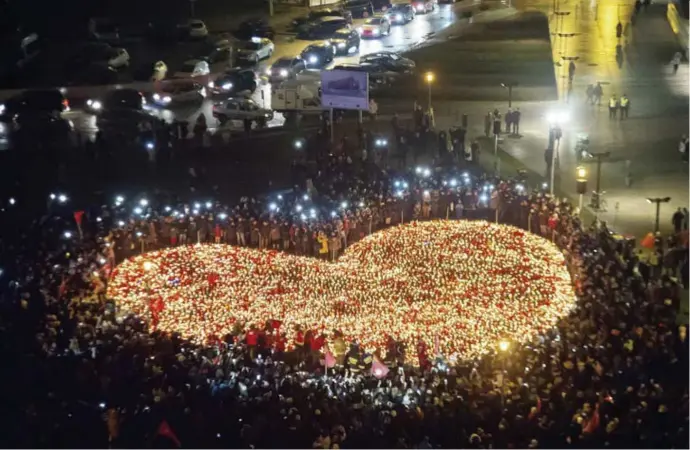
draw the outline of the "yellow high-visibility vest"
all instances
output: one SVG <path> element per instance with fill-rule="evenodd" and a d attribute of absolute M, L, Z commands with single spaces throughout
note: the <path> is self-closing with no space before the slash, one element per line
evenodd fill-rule
<path fill-rule="evenodd" d="M 615 98 L 611 98 L 609 103 L 609 107 L 614 108 L 616 107 L 616 100 Z"/>
<path fill-rule="evenodd" d="M 622 97 L 620 101 L 621 103 L 621 107 L 627 107 L 629 102 L 629 99 L 626 97 Z"/>

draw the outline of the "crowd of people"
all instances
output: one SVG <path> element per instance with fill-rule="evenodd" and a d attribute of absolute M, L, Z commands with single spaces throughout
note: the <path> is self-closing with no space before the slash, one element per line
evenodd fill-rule
<path fill-rule="evenodd" d="M 677 324 L 681 290 L 688 287 L 688 248 L 675 237 L 658 239 L 654 253 L 664 255 L 653 264 L 634 250 L 634 246 L 599 224 L 587 227 L 572 207 L 517 179 L 505 179 L 454 169 L 419 166 L 407 171 L 384 171 L 371 164 L 361 167 L 344 153 L 320 154 L 317 172 L 302 187 L 257 198 L 244 198 L 234 207 L 203 198 L 172 205 L 153 198 L 116 198 L 113 205 L 84 208 L 77 224 L 72 210 L 54 208 L 2 244 L 3 253 L 13 261 L 1 273 L 4 431 L 0 439 L 5 447 L 65 447 L 378 448 L 483 448 L 688 447 L 688 355 L 687 324 Z M 152 249 L 211 242 L 285 251 L 308 256 L 335 259 L 351 244 L 383 228 L 414 220 L 486 220 L 515 225 L 554 241 L 565 254 L 578 298 L 578 307 L 555 328 L 526 345 L 513 344 L 509 351 L 489 354 L 479 360 L 450 364 L 440 355 L 430 364 L 404 364 L 416 355 L 412 349 L 396 349 L 382 366 L 351 342 L 324 343 L 304 335 L 304 351 L 279 352 L 253 331 L 239 328 L 219 341 L 197 346 L 177 336 L 151 331 L 143 317 L 123 316 L 105 294 L 110 270 L 123 259 Z M 331 363 L 321 350 L 328 345 L 345 345 L 347 357 Z"/>

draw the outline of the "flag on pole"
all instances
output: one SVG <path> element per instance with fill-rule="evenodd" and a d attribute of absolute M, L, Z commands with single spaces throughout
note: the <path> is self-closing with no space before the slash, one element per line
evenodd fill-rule
<path fill-rule="evenodd" d="M 181 443 L 166 420 L 163 420 L 158 427 L 157 434 L 161 436 L 165 437 L 169 439 L 179 448 L 181 447 Z"/>

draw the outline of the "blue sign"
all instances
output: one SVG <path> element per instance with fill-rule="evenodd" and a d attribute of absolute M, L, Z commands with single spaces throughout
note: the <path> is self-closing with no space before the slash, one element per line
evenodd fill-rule
<path fill-rule="evenodd" d="M 322 107 L 327 109 L 334 108 L 338 109 L 365 110 L 369 110 L 369 86 L 368 73 L 364 72 L 340 70 L 321 71 L 321 81 L 322 97 L 321 101 Z"/>

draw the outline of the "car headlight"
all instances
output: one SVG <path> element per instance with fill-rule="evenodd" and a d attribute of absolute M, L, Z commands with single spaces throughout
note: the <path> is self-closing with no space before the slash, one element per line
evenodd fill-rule
<path fill-rule="evenodd" d="M 269 75 L 273 74 L 272 73 L 272 69 L 271 68 L 267 68 L 266 70 L 266 74 Z"/>
<path fill-rule="evenodd" d="M 288 71 L 285 69 L 281 69 L 280 72 L 280 76 L 283 77 L 287 77 L 288 75 Z"/>
<path fill-rule="evenodd" d="M 233 86 L 233 84 L 231 83 L 226 83 L 222 85 L 222 89 L 228 91 L 226 90 L 230 90 Z"/>
<path fill-rule="evenodd" d="M 6 109 L 6 106 L 4 104 L 0 104 L 0 114 L 4 114 Z"/>
<path fill-rule="evenodd" d="M 373 32 L 373 34 L 377 35 L 380 34 L 380 30 L 378 29 L 374 29 Z"/>
<path fill-rule="evenodd" d="M 346 46 L 347 45 L 343 42 L 341 42 L 337 44 L 337 47 L 341 49 L 345 48 Z"/>
<path fill-rule="evenodd" d="M 170 96 L 166 96 L 162 98 L 162 102 L 166 104 L 171 102 L 171 100 L 172 100 Z"/>
<path fill-rule="evenodd" d="M 309 59 L 309 63 L 314 64 L 316 64 L 318 61 L 318 57 L 313 55 L 310 55 L 308 61 Z"/>
<path fill-rule="evenodd" d="M 213 81 L 209 81 L 211 82 L 208 82 L 207 86 L 211 89 L 213 89 L 215 87 L 215 83 Z"/>
<path fill-rule="evenodd" d="M 200 91 L 201 96 L 205 98 L 207 96 L 207 92 L 205 87 L 202 87 Z"/>
<path fill-rule="evenodd" d="M 102 107 L 102 105 L 100 101 L 96 100 L 95 101 L 91 101 L 90 107 L 95 110 L 100 110 Z"/>
<path fill-rule="evenodd" d="M 152 97 L 154 100 L 155 101 L 159 101 L 160 99 L 160 95 L 158 93 L 154 93 Z"/>
<path fill-rule="evenodd" d="M 401 14 L 397 14 L 395 17 L 396 20 L 402 20 L 403 18 Z"/>

